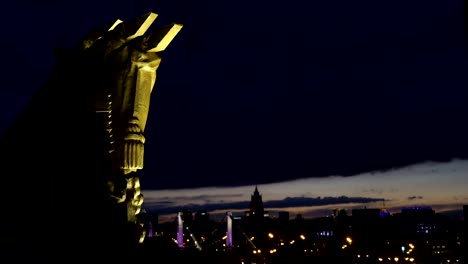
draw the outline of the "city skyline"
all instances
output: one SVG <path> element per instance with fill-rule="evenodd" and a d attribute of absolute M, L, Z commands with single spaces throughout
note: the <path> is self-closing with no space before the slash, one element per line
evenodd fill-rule
<path fill-rule="evenodd" d="M 334 209 L 344 209 L 349 215 L 352 209 L 371 208 L 387 209 L 391 213 L 399 213 L 402 208 L 416 206 L 427 206 L 432 208 L 438 213 L 444 213 L 458 211 L 459 217 L 464 205 L 468 203 L 466 175 L 468 171 L 468 160 L 454 160 L 450 163 L 430 162 L 409 166 L 383 172 L 370 172 L 348 177 L 335 176 L 326 178 L 310 178 L 278 183 L 232 187 L 216 187 L 185 190 L 142 190 L 145 197 L 144 208 L 153 213 L 158 213 L 161 222 L 172 222 L 179 211 L 188 210 L 194 213 L 199 210 L 206 210 L 216 220 L 222 219 L 227 211 L 232 212 L 236 215 L 243 215 L 248 209 L 250 198 L 256 185 L 263 198 L 265 210 L 269 212 L 270 217 L 277 217 L 278 211 L 286 211 L 290 213 L 290 218 L 294 218 L 297 214 L 301 214 L 304 218 L 317 218 L 331 215 Z M 380 181 L 372 174 L 380 174 Z"/>
<path fill-rule="evenodd" d="M 156 26 L 176 22 L 185 25 L 164 54 L 152 96 L 145 143 L 145 168 L 140 172 L 145 207 L 176 210 L 189 201 L 201 205 L 206 201 L 219 205 L 219 213 L 232 209 L 220 204 L 220 200 L 232 206 L 247 199 L 257 184 L 265 202 L 276 201 L 282 206 L 293 200 L 297 206 L 279 208 L 314 216 L 297 198 L 338 197 L 384 199 L 387 207 L 397 208 L 406 204 L 425 204 L 441 211 L 444 206 L 467 204 L 466 186 L 468 151 L 468 126 L 465 121 L 468 116 L 466 45 L 463 1 L 394 1 L 390 3 L 377 1 L 291 2 L 269 1 L 265 2 L 175 1 L 84 1 L 66 3 L 55 1 L 10 3 L 2 8 L 0 19 L 7 26 L 1 46 L 9 66 L 2 73 L 0 122 L 2 134 L 54 71 L 56 49 L 75 46 L 84 35 L 94 28 L 118 19 L 128 21 L 150 11 L 157 13 Z M 314 211 L 316 216 L 332 208 L 351 204 L 330 204 Z M 374 203 L 358 204 L 354 206 L 382 207 L 381 200 Z"/>

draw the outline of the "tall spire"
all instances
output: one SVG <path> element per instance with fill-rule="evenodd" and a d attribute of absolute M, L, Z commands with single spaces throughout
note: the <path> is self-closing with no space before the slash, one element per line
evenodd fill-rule
<path fill-rule="evenodd" d="M 257 185 L 255 185 L 255 189 L 253 195 L 251 195 L 250 208 L 250 212 L 252 216 L 259 217 L 263 217 L 264 213 L 264 209 L 263 204 L 262 197 L 259 192 L 258 189 Z"/>

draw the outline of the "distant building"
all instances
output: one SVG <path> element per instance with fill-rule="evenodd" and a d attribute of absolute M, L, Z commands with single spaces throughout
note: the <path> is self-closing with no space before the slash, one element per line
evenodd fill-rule
<path fill-rule="evenodd" d="M 159 223 L 158 222 L 159 218 L 158 220 L 159 215 L 156 213 L 146 213 L 145 211 L 145 223 L 147 235 L 147 237 L 153 237 L 153 236 L 156 231 L 156 227 L 157 227 Z"/>
<path fill-rule="evenodd" d="M 377 208 L 375 208 L 369 209 L 365 208 L 363 209 L 352 209 L 352 215 L 353 219 L 356 219 L 364 221 L 376 221 L 380 218 L 381 212 L 381 210 Z"/>
<path fill-rule="evenodd" d="M 285 211 L 281 211 L 279 212 L 278 213 L 278 220 L 282 223 L 287 223 L 289 220 L 290 216 L 289 212 Z"/>
<path fill-rule="evenodd" d="M 192 224 L 193 220 L 193 214 L 191 210 L 186 209 L 182 211 L 182 219 L 184 223 L 184 225 L 190 226 Z"/>
<path fill-rule="evenodd" d="M 299 214 L 296 214 L 295 219 L 296 222 L 304 222 L 305 219 L 304 218 L 302 214 L 301 213 L 297 213 Z"/>
<path fill-rule="evenodd" d="M 255 189 L 253 195 L 251 195 L 251 199 L 248 212 L 246 212 L 246 217 L 262 219 L 269 216 L 268 212 L 264 210 L 264 205 L 262 199 L 262 197 L 259 192 L 257 186 L 255 186 Z"/>
<path fill-rule="evenodd" d="M 468 205 L 463 205 L 463 212 L 465 224 L 468 222 L 466 221 L 468 218 Z"/>
<path fill-rule="evenodd" d="M 351 219 L 352 231 L 353 243 L 359 248 L 369 248 L 376 244 L 381 242 L 380 239 L 380 235 L 382 230 L 380 225 L 382 218 L 380 217 L 381 209 L 377 208 L 366 208 L 362 209 L 352 209 L 352 221 Z"/>

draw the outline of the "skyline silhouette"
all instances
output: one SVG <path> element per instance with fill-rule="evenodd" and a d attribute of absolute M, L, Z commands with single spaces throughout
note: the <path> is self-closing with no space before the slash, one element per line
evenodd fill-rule
<path fill-rule="evenodd" d="M 194 197 L 208 188 L 230 189 L 249 188 L 256 184 L 266 191 L 266 186 L 288 186 L 277 190 L 279 196 L 264 195 L 272 200 L 308 196 L 307 192 L 294 192 L 301 187 L 289 182 L 310 180 L 311 197 L 340 196 L 390 199 L 392 192 L 369 196 L 352 190 L 370 189 L 357 180 L 363 174 L 378 187 L 387 183 L 387 173 L 402 172 L 398 178 L 402 187 L 419 191 L 401 193 L 400 199 L 410 203 L 440 204 L 467 203 L 465 192 L 436 194 L 435 184 L 443 182 L 446 192 L 467 186 L 453 179 L 450 172 L 404 174 L 407 167 L 452 168 L 457 172 L 456 180 L 468 173 L 465 162 L 468 157 L 468 126 L 464 121 L 468 115 L 468 94 L 466 88 L 466 50 L 463 1 L 394 1 L 390 3 L 370 1 L 352 2 L 309 3 L 298 1 L 283 3 L 278 1 L 222 3 L 215 1 L 194 2 L 182 0 L 177 1 L 100 1 L 78 1 L 67 4 L 52 1 L 11 3 L 2 9 L 1 21 L 9 26 L 5 28 L 8 40 L 0 43 L 10 67 L 1 72 L 2 81 L 1 130 L 2 134 L 50 75 L 55 64 L 54 52 L 58 49 L 72 47 L 91 29 L 119 18 L 126 21 L 151 11 L 159 14 L 156 26 L 171 22 L 184 23 L 184 28 L 166 51 L 162 60 L 151 101 L 145 149 L 145 166 L 141 173 L 141 182 L 148 207 L 154 197 L 164 197 L 166 190 Z M 332 192 L 346 182 L 349 191 Z M 324 191 L 315 189 L 315 181 L 323 183 Z M 409 183 L 401 178 L 406 174 Z M 406 197 L 423 197 L 410 200 Z"/>

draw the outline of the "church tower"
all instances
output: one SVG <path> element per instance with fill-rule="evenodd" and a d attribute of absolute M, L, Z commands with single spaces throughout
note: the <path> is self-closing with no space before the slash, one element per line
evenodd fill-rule
<path fill-rule="evenodd" d="M 258 218 L 263 218 L 264 216 L 264 208 L 263 204 L 262 197 L 259 192 L 257 186 L 255 186 L 255 189 L 253 195 L 251 195 L 250 208 L 250 216 L 253 217 Z"/>

